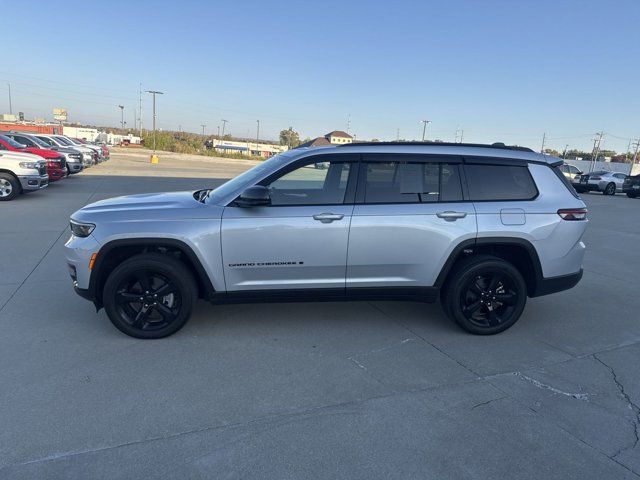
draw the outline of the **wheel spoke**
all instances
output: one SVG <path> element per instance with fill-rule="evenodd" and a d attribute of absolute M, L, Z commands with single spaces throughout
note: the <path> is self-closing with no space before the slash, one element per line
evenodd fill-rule
<path fill-rule="evenodd" d="M 495 300 L 505 305 L 515 305 L 517 301 L 517 297 L 515 293 L 504 293 L 502 294 L 496 294 L 495 296 Z"/>
<path fill-rule="evenodd" d="M 140 302 L 140 296 L 137 294 L 130 293 L 126 292 L 118 292 L 115 297 L 116 303 L 121 304 L 126 304 L 131 303 Z"/>
<path fill-rule="evenodd" d="M 167 282 L 159 288 L 154 292 L 152 292 L 160 297 L 166 296 L 172 293 L 177 293 L 177 290 L 174 284 L 170 282 Z"/>
<path fill-rule="evenodd" d="M 499 282 L 499 278 L 497 275 L 493 275 L 489 283 L 488 290 L 490 291 L 494 291 L 497 287 Z"/>
<path fill-rule="evenodd" d="M 466 305 L 463 309 L 463 314 L 468 317 L 472 316 L 475 312 L 479 310 L 482 305 L 482 304 L 479 300 L 469 305 Z"/>
<path fill-rule="evenodd" d="M 143 306 L 139 312 L 137 314 L 132 324 L 133 327 L 138 328 L 143 328 L 149 315 L 149 310 L 148 308 Z"/>
<path fill-rule="evenodd" d="M 478 297 L 480 297 L 484 291 L 484 289 L 479 286 L 476 279 L 473 283 L 469 288 L 469 291 Z"/>
<path fill-rule="evenodd" d="M 488 322 L 491 327 L 495 326 L 499 324 L 501 320 L 494 310 L 490 311 L 488 316 L 487 318 Z"/>
<path fill-rule="evenodd" d="M 175 316 L 174 314 L 168 307 L 161 303 L 156 304 L 152 307 L 161 314 L 163 318 L 166 322 L 170 322 L 174 320 Z"/>

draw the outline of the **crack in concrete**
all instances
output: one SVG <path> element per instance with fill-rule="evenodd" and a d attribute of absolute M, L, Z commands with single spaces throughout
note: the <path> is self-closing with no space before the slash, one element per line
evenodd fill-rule
<path fill-rule="evenodd" d="M 502 396 L 497 398 L 491 399 L 487 401 L 479 403 L 473 406 L 470 410 L 473 410 L 479 407 L 487 405 L 493 402 L 495 402 L 503 399 L 510 398 L 506 395 Z"/>
<path fill-rule="evenodd" d="M 605 367 L 610 372 L 611 376 L 619 391 L 621 396 L 627 404 L 627 406 L 634 414 L 634 418 L 632 422 L 634 429 L 634 439 L 631 444 L 618 450 L 612 457 L 613 458 L 628 450 L 634 449 L 638 444 L 640 440 L 640 407 L 635 404 L 625 389 L 624 385 L 620 382 L 614 369 L 595 354 L 594 353 L 593 358 Z"/>
<path fill-rule="evenodd" d="M 566 392 L 551 386 L 543 383 L 533 378 L 529 377 L 525 375 L 520 372 L 514 372 L 514 376 L 515 375 L 527 381 L 536 387 L 542 389 L 546 389 L 556 394 L 559 394 L 583 401 L 587 401 L 590 395 L 586 394 Z"/>

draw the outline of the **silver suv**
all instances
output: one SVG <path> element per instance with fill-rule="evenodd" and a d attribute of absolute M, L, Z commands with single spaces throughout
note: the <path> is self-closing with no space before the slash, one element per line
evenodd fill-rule
<path fill-rule="evenodd" d="M 354 300 L 405 300 L 432 302 L 440 298 L 446 314 L 464 329 L 475 334 L 494 334 L 507 329 L 519 319 L 527 299 L 571 288 L 581 279 L 585 246 L 581 240 L 587 224 L 585 206 L 558 167 L 563 161 L 524 148 L 495 145 L 402 143 L 359 143 L 334 147 L 297 149 L 277 155 L 213 190 L 134 195 L 95 202 L 71 215 L 72 236 L 66 244 L 66 257 L 76 292 L 104 308 L 113 324 L 124 333 L 139 338 L 161 338 L 178 331 L 188 320 L 197 297 L 217 303 L 267 301 Z"/>

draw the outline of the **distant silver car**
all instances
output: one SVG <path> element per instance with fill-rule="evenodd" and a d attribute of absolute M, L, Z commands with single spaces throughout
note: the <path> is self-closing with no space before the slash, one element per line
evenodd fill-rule
<path fill-rule="evenodd" d="M 620 172 L 600 171 L 595 171 L 590 173 L 581 175 L 578 182 L 573 182 L 574 188 L 580 193 L 591 191 L 599 191 L 606 195 L 614 195 L 623 191 L 623 184 L 628 175 Z"/>
<path fill-rule="evenodd" d="M 407 300 L 431 302 L 441 299 L 445 313 L 465 330 L 477 334 L 497 334 L 514 324 L 524 310 L 526 299 L 572 288 L 581 278 L 585 246 L 581 239 L 587 225 L 587 208 L 558 167 L 562 160 L 516 146 L 379 142 L 351 144 L 336 147 L 295 149 L 273 157 L 215 189 L 138 195 L 103 200 L 86 206 L 71 215 L 71 237 L 65 245 L 68 268 L 78 294 L 105 308 L 111 322 L 124 333 L 139 338 L 161 338 L 176 332 L 185 324 L 198 297 L 217 303 L 268 301 L 357 300 Z"/>

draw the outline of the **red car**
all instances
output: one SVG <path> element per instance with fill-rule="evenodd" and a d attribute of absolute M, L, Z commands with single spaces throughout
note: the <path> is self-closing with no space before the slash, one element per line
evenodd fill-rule
<path fill-rule="evenodd" d="M 46 160 L 47 168 L 47 173 L 51 183 L 67 176 L 67 171 L 65 158 L 58 152 L 48 149 L 31 147 L 27 147 L 4 135 L 0 135 L 0 150 L 5 150 L 30 153 L 40 156 Z"/>

